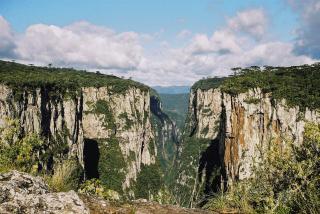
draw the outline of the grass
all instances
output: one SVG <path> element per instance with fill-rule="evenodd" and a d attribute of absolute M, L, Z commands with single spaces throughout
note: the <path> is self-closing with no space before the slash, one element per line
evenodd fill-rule
<path fill-rule="evenodd" d="M 82 169 L 80 165 L 77 160 L 74 160 L 70 159 L 56 165 L 54 169 L 54 173 L 51 175 L 46 175 L 44 176 L 51 190 L 55 191 L 56 192 L 66 192 L 72 190 L 77 190 L 78 187 L 80 183 L 82 175 Z"/>

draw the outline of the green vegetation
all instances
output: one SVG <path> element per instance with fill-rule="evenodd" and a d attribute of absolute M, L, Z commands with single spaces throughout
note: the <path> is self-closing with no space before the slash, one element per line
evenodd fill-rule
<path fill-rule="evenodd" d="M 97 100 L 97 101 L 93 107 L 92 111 L 86 112 L 87 113 L 93 113 L 97 115 L 104 115 L 104 123 L 105 128 L 109 129 L 113 129 L 116 128 L 115 125 L 115 119 L 113 114 L 110 109 L 108 102 L 104 100 Z"/>
<path fill-rule="evenodd" d="M 202 152 L 206 150 L 210 144 L 211 141 L 207 139 L 199 139 L 194 136 L 190 137 L 184 135 L 184 140 L 181 148 L 182 152 L 179 155 L 179 165 L 178 169 L 175 173 L 175 178 L 176 182 L 172 189 L 174 189 L 175 193 L 178 197 L 177 201 L 179 205 L 184 206 L 190 206 L 191 202 L 198 199 L 203 191 L 204 185 L 198 183 L 198 174 L 199 160 L 201 156 Z M 181 176 L 188 178 L 184 184 L 180 184 Z"/>
<path fill-rule="evenodd" d="M 82 178 L 82 168 L 76 159 L 63 160 L 61 157 L 61 163 L 55 163 L 55 168 L 51 171 L 46 171 L 45 166 L 48 162 L 48 158 L 57 153 L 57 151 L 52 151 L 59 147 L 59 145 L 49 148 L 39 136 L 33 133 L 20 137 L 21 130 L 19 121 L 7 118 L 2 128 L 0 128 L 0 172 L 8 171 L 13 169 L 37 175 L 42 175 L 48 183 L 51 189 L 55 191 L 63 191 L 76 190 Z"/>
<path fill-rule="evenodd" d="M 83 170 L 81 166 L 77 160 L 75 159 L 69 159 L 55 165 L 54 172 L 52 175 L 47 175 L 46 174 L 45 179 L 52 190 L 58 192 L 64 192 L 72 190 L 77 190 L 83 176 Z"/>
<path fill-rule="evenodd" d="M 288 106 L 299 106 L 303 109 L 307 108 L 314 109 L 320 108 L 320 63 L 311 65 L 294 66 L 288 67 L 273 67 L 267 66 L 262 69 L 255 66 L 243 69 L 239 68 L 235 69 L 235 75 L 227 78 L 210 78 L 196 82 L 192 88 L 194 90 L 198 88 L 203 90 L 207 90 L 211 88 L 221 87 L 221 90 L 226 93 L 233 95 L 246 92 L 250 89 L 261 88 L 264 93 L 272 92 L 272 97 L 277 100 L 286 99 Z"/>
<path fill-rule="evenodd" d="M 123 127 L 127 130 L 131 128 L 134 124 L 132 120 L 130 119 L 129 118 L 127 112 L 124 112 L 120 114 L 119 117 L 120 119 L 124 119 L 125 121 L 125 127 Z"/>
<path fill-rule="evenodd" d="M 202 111 L 202 113 L 207 114 L 211 112 L 211 109 L 209 108 L 203 108 Z"/>
<path fill-rule="evenodd" d="M 100 157 L 99 161 L 98 168 L 100 179 L 105 188 L 113 190 L 121 193 L 123 192 L 122 187 L 122 183 L 124 182 L 126 170 L 126 163 L 124 158 L 118 141 L 115 137 L 111 137 L 111 138 L 103 140 L 99 140 L 98 144 L 99 146 Z"/>
<path fill-rule="evenodd" d="M 217 77 L 213 77 L 215 78 L 211 78 L 203 79 L 198 81 L 193 85 L 191 89 L 194 90 L 199 89 L 203 90 L 207 90 L 217 88 L 223 83 L 225 79 L 228 79 L 225 77 L 221 77 L 223 78 Z"/>
<path fill-rule="evenodd" d="M 202 136 L 203 135 L 207 135 L 209 131 L 209 126 L 207 126 L 202 130 L 201 131 Z"/>
<path fill-rule="evenodd" d="M 251 97 L 246 99 L 243 101 L 249 104 L 256 104 L 260 103 L 261 100 L 258 98 Z"/>
<path fill-rule="evenodd" d="M 18 169 L 25 172 L 30 172 L 37 173 L 40 167 L 40 163 L 45 161 L 45 156 L 43 151 L 45 146 L 43 141 L 35 134 L 29 134 L 21 139 L 18 138 L 20 131 L 20 125 L 18 120 L 14 120 L 7 118 L 3 127 L 4 128 L 0 128 L 0 171 L 5 171 L 13 168 Z"/>
<path fill-rule="evenodd" d="M 33 89 L 45 87 L 58 94 L 60 93 L 73 92 L 79 91 L 81 87 L 110 87 L 111 90 L 116 93 L 121 93 L 131 87 L 136 87 L 142 89 L 140 90 L 148 91 L 149 87 L 137 82 L 126 79 L 122 79 L 112 75 L 105 75 L 98 73 L 87 72 L 82 70 L 76 70 L 72 68 L 61 68 L 43 67 L 29 66 L 11 62 L 1 61 L 0 59 L 0 83 L 8 85 L 18 90 L 24 89 Z"/>
<path fill-rule="evenodd" d="M 190 94 L 159 94 L 164 112 L 169 116 L 171 120 L 175 122 L 178 128 L 181 130 L 183 129 L 188 109 L 189 95 Z"/>
<path fill-rule="evenodd" d="M 105 188 L 99 179 L 89 179 L 91 180 L 87 180 L 83 183 L 81 185 L 78 191 L 80 193 L 92 196 L 97 196 L 95 197 L 103 198 L 109 200 L 119 200 L 120 198 L 120 196 L 118 192 L 109 189 L 105 189 Z"/>
<path fill-rule="evenodd" d="M 140 198 L 151 199 L 157 195 L 162 186 L 162 175 L 160 169 L 160 165 L 156 163 L 157 164 L 146 165 L 142 165 L 141 171 L 138 175 L 136 183 L 134 187 L 134 191 L 135 195 L 136 198 Z"/>
<path fill-rule="evenodd" d="M 253 168 L 255 176 L 249 179 L 242 181 L 230 187 L 227 192 L 215 195 L 204 207 L 212 210 L 232 210 L 241 213 L 279 213 L 283 214 L 298 213 L 320 213 L 320 157 L 320 124 L 307 124 L 305 128 L 304 141 L 302 145 L 295 145 L 291 143 L 284 147 L 271 141 L 270 148 L 262 157 L 262 161 L 257 162 L 256 166 Z"/>

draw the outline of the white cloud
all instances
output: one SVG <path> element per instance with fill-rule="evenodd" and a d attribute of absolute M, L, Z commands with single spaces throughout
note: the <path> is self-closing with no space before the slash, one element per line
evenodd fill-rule
<path fill-rule="evenodd" d="M 117 33 L 110 29 L 93 25 L 87 22 L 78 22 L 62 28 L 57 26 L 39 24 L 30 26 L 23 35 L 19 36 L 16 42 L 17 47 L 14 51 L 17 58 L 25 60 L 36 61 L 43 63 L 52 63 L 56 65 L 72 65 L 86 67 L 93 67 L 107 69 L 112 69 L 129 70 L 137 67 L 143 57 L 143 49 L 139 43 L 139 34 L 132 32 Z"/>
<path fill-rule="evenodd" d="M 192 35 L 191 31 L 185 29 L 181 31 L 177 34 L 177 38 L 179 39 L 183 39 L 187 38 Z"/>
<path fill-rule="evenodd" d="M 220 31 L 215 31 L 211 37 L 209 38 L 207 35 L 203 34 L 198 34 L 194 36 L 191 43 L 188 48 L 191 53 L 194 54 L 204 54 L 212 52 L 223 54 L 240 52 L 241 50 L 239 43 L 243 42 L 240 37 L 239 39 L 235 34 L 228 30 L 218 30 Z"/>
<path fill-rule="evenodd" d="M 140 34 L 133 32 L 126 32 L 118 33 L 111 29 L 91 24 L 87 22 L 79 22 L 63 27 L 42 24 L 32 25 L 22 34 L 14 34 L 5 19 L 0 19 L 1 32 L 0 37 L 5 39 L 0 40 L 0 53 L 7 53 L 6 57 L 10 58 L 9 52 L 14 53 L 14 58 L 20 61 L 45 64 L 51 63 L 55 66 L 68 66 L 79 67 L 93 70 L 98 69 L 104 72 L 129 77 L 150 85 L 190 85 L 203 77 L 210 76 L 224 76 L 230 74 L 230 67 L 244 67 L 254 65 L 262 65 L 284 66 L 310 63 L 315 62 L 312 58 L 294 53 L 294 44 L 277 41 L 272 41 L 265 39 L 256 39 L 266 33 L 266 17 L 261 10 L 240 11 L 235 17 L 228 19 L 225 27 L 214 31 L 211 35 L 203 34 L 188 35 L 190 39 L 183 47 L 175 48 L 167 41 L 163 41 L 159 33 L 151 34 Z M 255 21 L 247 20 L 247 17 L 255 17 Z M 180 33 L 188 34 L 187 30 Z M 160 34 L 165 33 L 160 30 Z"/>
<path fill-rule="evenodd" d="M 9 23 L 1 16 L 0 17 L 0 56 L 12 56 L 12 51 L 14 48 L 14 35 L 12 31 L 11 30 Z"/>
<path fill-rule="evenodd" d="M 299 11 L 301 18 L 301 23 L 300 27 L 297 31 L 297 36 L 296 45 L 295 49 L 297 53 L 302 54 L 307 54 L 311 56 L 315 57 L 319 59 L 320 57 L 320 0 L 306 0 L 302 1 L 296 0 L 288 0 L 295 10 Z"/>
<path fill-rule="evenodd" d="M 267 19 L 265 14 L 263 10 L 261 9 L 249 9 L 251 10 L 247 10 L 240 12 L 238 12 L 236 16 L 228 20 L 228 27 L 233 30 L 242 32 L 250 34 L 252 36 L 257 39 L 261 39 L 264 35 L 266 33 L 267 23 Z"/>

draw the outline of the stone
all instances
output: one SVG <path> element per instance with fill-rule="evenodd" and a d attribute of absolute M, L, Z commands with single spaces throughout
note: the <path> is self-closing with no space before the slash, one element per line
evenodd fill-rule
<path fill-rule="evenodd" d="M 15 171 L 11 171 L 7 173 L 0 174 L 0 213 L 7 214 L 17 213 L 34 214 L 44 214 L 48 213 L 57 214 L 65 213 L 66 214 L 76 214 L 81 213 L 86 214 L 90 211 L 79 197 L 76 192 L 72 191 L 67 192 L 51 193 L 42 178 L 38 177 L 34 177 L 25 173 Z"/>

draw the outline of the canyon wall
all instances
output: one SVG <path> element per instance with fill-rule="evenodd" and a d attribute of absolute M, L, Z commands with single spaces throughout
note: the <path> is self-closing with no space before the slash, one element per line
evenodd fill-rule
<path fill-rule="evenodd" d="M 299 106 L 290 107 L 286 104 L 286 100 L 277 100 L 273 98 L 271 93 L 263 93 L 259 88 L 251 89 L 244 93 L 233 95 L 224 92 L 218 87 L 205 90 L 199 88 L 191 90 L 188 119 L 183 141 L 180 150 L 178 166 L 179 170 L 177 177 L 178 183 L 176 189 L 179 193 L 179 200 L 180 204 L 188 206 L 193 206 L 195 201 L 199 202 L 199 198 L 204 195 L 209 195 L 226 187 L 236 181 L 250 177 L 252 174 L 252 166 L 266 150 L 272 142 L 284 146 L 290 141 L 296 144 L 301 144 L 303 140 L 304 125 L 308 122 L 313 122 L 320 123 L 320 115 L 318 111 L 312 111 L 307 108 L 301 110 Z"/>
<path fill-rule="evenodd" d="M 81 90 L 61 92 L 49 86 L 43 86 L 35 89 L 25 88 L 16 88 L 1 84 L 0 89 L 0 126 L 8 118 L 19 119 L 21 128 L 21 136 L 31 133 L 39 134 L 45 140 L 50 152 L 48 160 L 40 165 L 44 170 L 53 170 L 55 163 L 62 162 L 67 159 L 76 158 L 84 169 L 86 179 L 99 178 L 106 181 L 109 187 L 132 196 L 134 195 L 131 186 L 136 180 L 142 166 L 155 164 L 157 157 L 157 147 L 155 143 L 155 136 L 151 122 L 150 99 L 149 91 L 134 87 L 129 87 L 121 92 L 116 91 L 111 87 L 82 87 Z"/>

